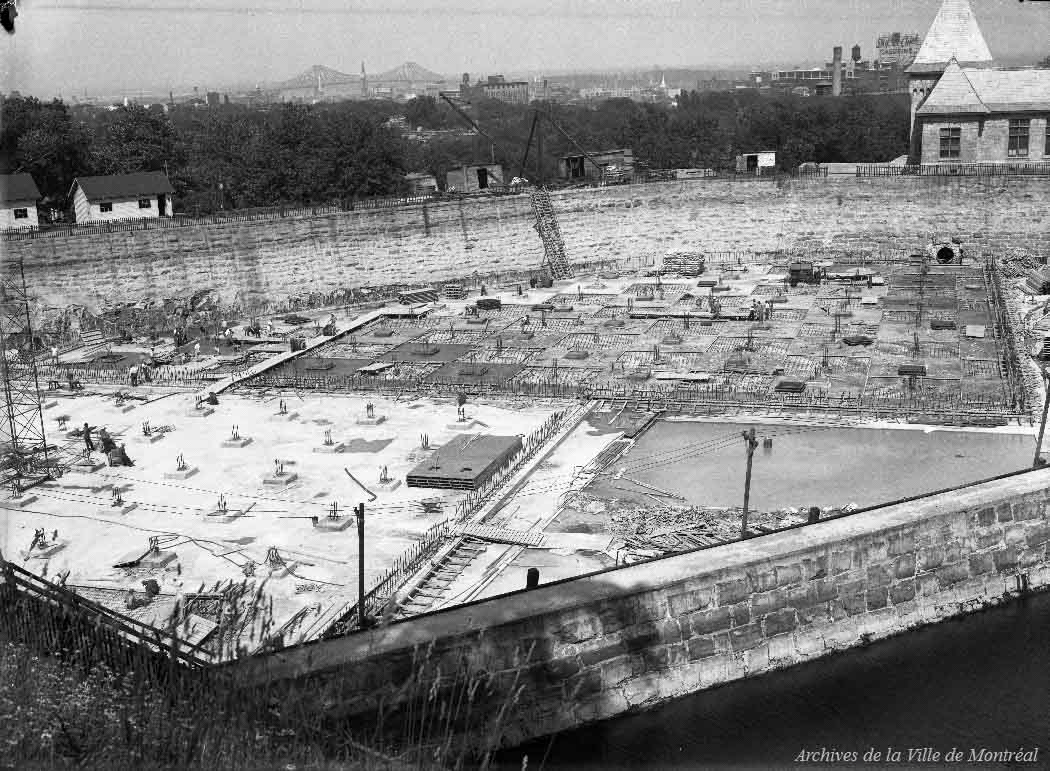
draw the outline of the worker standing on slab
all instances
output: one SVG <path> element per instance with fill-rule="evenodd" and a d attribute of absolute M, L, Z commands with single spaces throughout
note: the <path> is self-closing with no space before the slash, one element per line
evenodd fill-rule
<path fill-rule="evenodd" d="M 87 451 L 94 451 L 95 448 L 91 436 L 91 428 L 87 422 L 84 422 L 83 433 L 85 444 Z"/>

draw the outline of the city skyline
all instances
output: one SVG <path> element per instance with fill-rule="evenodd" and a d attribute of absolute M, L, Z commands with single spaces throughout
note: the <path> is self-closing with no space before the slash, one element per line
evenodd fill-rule
<path fill-rule="evenodd" d="M 688 5 L 647 0 L 578 3 L 566 10 L 553 3 L 513 0 L 495 11 L 470 0 L 432 3 L 426 7 L 364 5 L 351 11 L 317 0 L 302 0 L 297 7 L 277 6 L 270 0 L 233 0 L 223 7 L 212 1 L 190 9 L 130 2 L 54 0 L 24 7 L 15 35 L 5 36 L 2 70 L 3 89 L 48 96 L 83 92 L 132 93 L 190 87 L 221 88 L 244 83 L 279 82 L 320 63 L 353 74 L 364 60 L 369 71 L 380 72 L 410 59 L 454 79 L 460 74 L 587 72 L 661 68 L 742 69 L 767 65 L 808 67 L 830 58 L 831 46 L 860 44 L 866 59 L 873 55 L 876 36 L 893 31 L 926 33 L 940 0 L 870 2 L 864 9 L 856 2 L 845 5 L 827 0 L 752 0 L 730 8 L 705 0 Z M 1045 56 L 1050 30 L 1050 6 L 1004 0 L 972 3 L 996 59 L 1036 60 Z"/>

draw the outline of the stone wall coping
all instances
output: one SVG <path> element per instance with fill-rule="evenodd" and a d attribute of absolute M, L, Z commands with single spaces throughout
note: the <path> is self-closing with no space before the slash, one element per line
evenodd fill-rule
<path fill-rule="evenodd" d="M 443 639 L 561 611 L 569 611 L 586 604 L 607 601 L 692 580 L 719 581 L 720 574 L 753 565 L 786 560 L 798 553 L 840 544 L 969 509 L 1002 503 L 1004 499 L 1044 493 L 1050 486 L 1050 469 L 1040 469 L 851 515 L 771 535 L 605 571 L 492 598 L 414 618 L 385 627 L 330 640 L 313 641 L 261 656 L 232 662 L 223 667 L 245 676 L 249 682 L 288 678 L 321 671 Z"/>

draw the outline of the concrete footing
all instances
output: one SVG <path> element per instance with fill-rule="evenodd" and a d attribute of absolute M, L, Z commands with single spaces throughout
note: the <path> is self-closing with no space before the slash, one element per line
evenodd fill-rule
<path fill-rule="evenodd" d="M 462 431 L 472 430 L 480 425 L 480 423 L 474 419 L 470 419 L 465 421 L 457 421 L 446 425 L 447 430 Z"/>
<path fill-rule="evenodd" d="M 96 511 L 96 515 L 101 516 L 123 516 L 137 508 L 137 504 L 133 503 L 129 503 L 118 506 L 107 506 L 99 507 Z"/>
<path fill-rule="evenodd" d="M 189 468 L 164 473 L 164 479 L 184 480 L 192 476 L 197 473 L 198 469 L 197 467 L 187 467 Z"/>
<path fill-rule="evenodd" d="M 38 500 L 38 497 L 33 495 L 28 495 L 15 498 L 8 499 L 7 504 L 13 506 L 23 508 L 32 504 Z"/>
<path fill-rule="evenodd" d="M 375 488 L 388 492 L 395 490 L 401 485 L 402 480 L 398 478 L 393 478 L 383 482 L 376 483 Z"/>
<path fill-rule="evenodd" d="M 315 528 L 317 529 L 332 532 L 341 532 L 349 528 L 354 522 L 354 518 L 350 516 L 339 516 L 334 518 L 326 516 L 319 518 Z"/>
<path fill-rule="evenodd" d="M 145 435 L 142 436 L 142 441 L 150 444 L 154 444 L 162 440 L 164 436 L 164 433 L 153 433 L 147 436 Z"/>
<path fill-rule="evenodd" d="M 210 407 L 205 407 L 198 409 L 193 409 L 187 410 L 186 415 L 188 417 L 202 418 L 207 417 L 214 413 L 214 409 Z"/>
<path fill-rule="evenodd" d="M 335 442 L 330 445 L 321 445 L 313 448 L 313 453 L 325 453 L 330 454 L 343 452 L 345 449 L 345 442 Z"/>
<path fill-rule="evenodd" d="M 244 512 L 241 510 L 229 510 L 223 511 L 217 510 L 209 513 L 205 516 L 204 521 L 212 523 L 227 524 L 243 516 Z"/>
<path fill-rule="evenodd" d="M 355 420 L 356 425 L 371 426 L 378 425 L 386 421 L 386 415 L 378 415 L 371 417 L 360 417 Z"/>
<path fill-rule="evenodd" d="M 240 437 L 236 439 L 227 439 L 222 442 L 222 448 L 242 448 L 248 445 L 253 441 L 251 437 Z"/>
<path fill-rule="evenodd" d="M 285 472 L 279 475 L 275 474 L 270 474 L 263 477 L 263 484 L 273 486 L 285 486 L 295 481 L 298 477 L 297 473 L 293 472 Z"/>
<path fill-rule="evenodd" d="M 106 466 L 105 464 L 94 461 L 85 461 L 81 460 L 71 466 L 71 471 L 83 473 L 92 473 Z"/>

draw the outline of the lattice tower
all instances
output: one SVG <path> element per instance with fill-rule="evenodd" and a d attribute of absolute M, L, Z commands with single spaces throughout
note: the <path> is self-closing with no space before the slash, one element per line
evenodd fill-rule
<path fill-rule="evenodd" d="M 4 427 L 0 432 L 4 441 L 0 477 L 0 483 L 9 484 L 18 492 L 50 478 L 53 470 L 53 451 L 47 447 L 41 404 L 42 398 L 33 348 L 34 340 L 23 266 L 20 260 L 0 281 L 0 371 L 5 401 Z"/>

